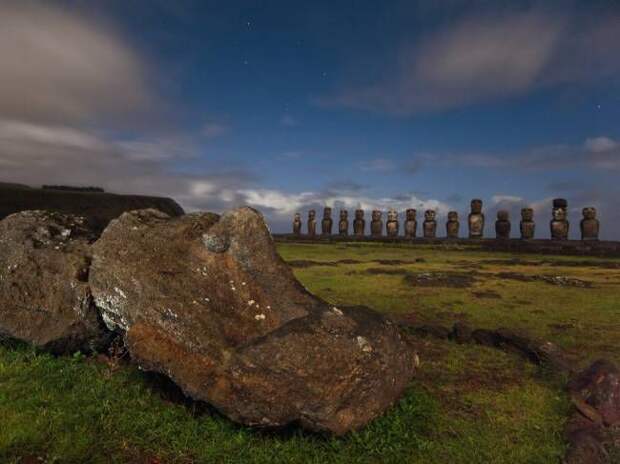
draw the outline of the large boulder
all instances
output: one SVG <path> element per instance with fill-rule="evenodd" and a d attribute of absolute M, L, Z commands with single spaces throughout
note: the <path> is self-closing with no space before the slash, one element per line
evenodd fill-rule
<path fill-rule="evenodd" d="M 98 349 L 107 339 L 107 331 L 94 306 L 88 283 L 88 273 L 90 262 L 90 244 L 97 236 L 85 219 L 81 217 L 41 211 L 25 211 L 7 217 L 0 222 L 0 336 L 22 340 L 56 353 Z"/>
<path fill-rule="evenodd" d="M 296 422 L 309 429 L 340 434 L 360 427 L 381 413 L 403 393 L 414 373 L 414 355 L 395 325 L 381 316 L 364 308 L 336 308 L 315 297 L 305 290 L 276 252 L 269 232 L 261 215 L 253 209 L 241 208 L 219 216 L 207 213 L 172 218 L 155 210 L 132 211 L 111 222 L 95 245 L 89 281 L 96 302 L 108 327 L 122 332 L 132 357 L 142 368 L 166 374 L 193 398 L 209 402 L 231 419 L 247 425 L 271 427 Z"/>

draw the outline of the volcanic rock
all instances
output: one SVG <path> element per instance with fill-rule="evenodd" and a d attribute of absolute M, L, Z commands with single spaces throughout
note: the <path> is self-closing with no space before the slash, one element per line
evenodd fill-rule
<path fill-rule="evenodd" d="M 403 393 L 414 373 L 414 354 L 395 325 L 380 315 L 364 308 L 335 308 L 307 292 L 276 253 L 272 239 L 261 215 L 251 208 L 241 208 L 219 216 L 210 213 L 194 214 L 173 218 L 154 210 L 132 211 L 111 222 L 95 245 L 89 281 L 97 304 L 108 327 L 122 331 L 131 356 L 142 368 L 167 375 L 194 399 L 207 401 L 234 421 L 253 426 L 274 427 L 296 422 L 309 429 L 342 434 L 362 426 L 385 410 Z"/>
<path fill-rule="evenodd" d="M 11 215 L 0 221 L 0 335 L 25 341 L 55 353 L 93 350 L 105 343 L 107 330 L 101 321 L 94 306 L 87 281 L 90 258 L 90 244 L 97 236 L 83 217 L 40 211 L 26 211 Z"/>
<path fill-rule="evenodd" d="M 573 379 L 569 383 L 568 387 L 570 392 L 584 399 L 585 403 L 595 409 L 600 415 L 605 425 L 612 426 L 620 424 L 620 371 L 612 362 L 605 360 L 598 360 L 585 370 L 580 373 Z"/>

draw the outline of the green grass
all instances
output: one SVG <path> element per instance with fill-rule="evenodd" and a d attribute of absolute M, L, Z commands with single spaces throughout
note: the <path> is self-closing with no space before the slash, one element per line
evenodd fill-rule
<path fill-rule="evenodd" d="M 562 432 L 570 407 L 559 380 L 514 355 L 479 346 L 468 346 L 422 338 L 415 342 L 422 363 L 416 377 L 403 401 L 363 430 L 341 438 L 314 435 L 295 429 L 278 432 L 258 432 L 239 426 L 210 411 L 169 401 L 141 371 L 129 365 L 115 365 L 82 356 L 54 357 L 23 346 L 0 346 L 0 462 L 15 463 L 34 455 L 56 463 L 238 463 L 294 463 L 298 462 L 452 464 L 499 463 L 557 463 L 565 451 Z M 364 304 L 385 312 L 409 316 L 421 321 L 440 321 L 446 324 L 462 319 L 481 327 L 519 327 L 554 341 L 568 349 L 578 364 L 602 355 L 620 361 L 620 351 L 615 336 L 620 325 L 619 303 L 620 270 L 588 266 L 502 265 L 488 261 L 513 258 L 507 254 L 423 247 L 279 244 L 278 249 L 284 259 L 330 262 L 353 258 L 357 263 L 293 268 L 297 276 L 310 291 L 337 305 Z M 400 274 L 368 274 L 368 268 L 417 273 L 479 270 L 472 288 L 414 287 Z M 555 287 L 543 282 L 525 282 L 497 279 L 496 274 L 503 271 L 569 276 L 593 282 L 594 289 Z M 529 261 L 595 261 L 591 259 L 524 255 L 520 258 Z M 407 260 L 407 264 L 381 265 L 374 260 Z M 500 298 L 478 298 L 473 293 L 494 291 Z"/>

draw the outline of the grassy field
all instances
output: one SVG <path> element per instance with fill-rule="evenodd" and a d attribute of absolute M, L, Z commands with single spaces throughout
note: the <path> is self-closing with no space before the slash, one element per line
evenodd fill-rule
<path fill-rule="evenodd" d="M 419 373 L 401 404 L 363 430 L 339 439 L 308 434 L 296 429 L 268 433 L 252 431 L 234 424 L 200 404 L 181 402 L 155 385 L 153 379 L 133 367 L 98 357 L 71 356 L 55 358 L 24 346 L 0 345 L 0 463 L 36 462 L 81 463 L 85 462 L 158 463 L 314 462 L 407 463 L 557 463 L 566 449 L 561 433 L 571 407 L 561 387 L 563 381 L 511 354 L 478 346 L 457 345 L 447 341 L 421 339 L 416 342 L 421 361 Z M 309 290 L 336 305 L 363 304 L 410 320 L 449 323 L 462 320 L 476 327 L 521 327 L 566 348 L 578 366 L 603 355 L 620 363 L 620 347 L 616 340 L 620 323 L 620 260 L 486 253 L 468 250 L 355 244 L 279 244 L 279 252 Z"/>

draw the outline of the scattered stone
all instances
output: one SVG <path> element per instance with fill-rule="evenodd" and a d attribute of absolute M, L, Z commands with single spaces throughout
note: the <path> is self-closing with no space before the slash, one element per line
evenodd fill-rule
<path fill-rule="evenodd" d="M 411 273 L 405 277 L 408 283 L 420 287 L 439 287 L 462 288 L 471 287 L 476 281 L 472 273 L 442 272 L 427 272 L 425 273 Z"/>
<path fill-rule="evenodd" d="M 0 335 L 24 341 L 54 353 L 95 350 L 107 343 L 109 336 L 94 307 L 88 284 L 91 244 L 97 237 L 96 231 L 83 217 L 44 211 L 25 211 L 11 215 L 0 221 Z"/>
<path fill-rule="evenodd" d="M 206 401 L 233 420 L 250 426 L 273 427 L 297 422 L 308 429 L 342 434 L 362 426 L 385 411 L 404 392 L 415 371 L 414 353 L 395 324 L 382 316 L 364 308 L 335 308 L 308 293 L 277 254 L 262 215 L 249 208 L 241 208 L 219 217 L 213 214 L 192 214 L 172 219 L 150 210 L 126 213 L 111 223 L 94 246 L 90 282 L 95 300 L 108 327 L 123 333 L 130 355 L 143 369 L 167 375 L 194 399 Z M 220 252 L 211 251 L 205 244 L 204 236 L 225 237 L 229 248 Z"/>
<path fill-rule="evenodd" d="M 563 276 L 525 274 L 514 272 L 501 272 L 494 275 L 500 279 L 514 280 L 526 282 L 530 282 L 539 281 L 548 283 L 548 284 L 566 287 L 593 288 L 591 282 L 575 278 Z"/>

